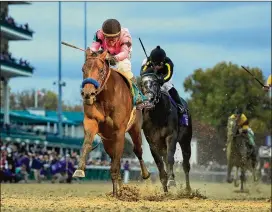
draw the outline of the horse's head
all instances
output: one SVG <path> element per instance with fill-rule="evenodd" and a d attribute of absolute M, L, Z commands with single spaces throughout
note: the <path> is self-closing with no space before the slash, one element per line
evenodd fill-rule
<path fill-rule="evenodd" d="M 237 122 L 235 118 L 229 118 L 228 121 L 227 129 L 228 135 L 233 136 L 236 134 L 238 125 L 237 126 Z"/>
<path fill-rule="evenodd" d="M 96 96 L 101 89 L 101 84 L 104 82 L 108 72 L 109 68 L 109 66 L 106 61 L 107 53 L 108 55 L 107 51 L 101 52 L 91 52 L 87 50 L 86 53 L 86 59 L 82 69 L 83 73 L 83 81 L 81 87 L 81 93 L 84 103 L 87 104 L 91 105 L 96 100 Z"/>
<path fill-rule="evenodd" d="M 227 130 L 227 136 L 229 141 L 232 141 L 235 136 L 237 136 L 238 128 L 239 128 L 238 121 L 238 117 L 234 117 L 233 119 L 232 117 L 228 119 Z"/>
<path fill-rule="evenodd" d="M 149 101 L 155 105 L 158 102 L 161 95 L 160 85 L 160 81 L 158 76 L 153 72 L 149 72 L 141 75 L 141 89 L 143 93 L 148 99 Z"/>

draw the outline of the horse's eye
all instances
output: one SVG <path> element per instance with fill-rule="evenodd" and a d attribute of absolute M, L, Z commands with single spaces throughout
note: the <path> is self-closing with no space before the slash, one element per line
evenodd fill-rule
<path fill-rule="evenodd" d="M 104 69 L 103 68 L 99 70 L 100 72 L 101 73 L 102 73 Z"/>

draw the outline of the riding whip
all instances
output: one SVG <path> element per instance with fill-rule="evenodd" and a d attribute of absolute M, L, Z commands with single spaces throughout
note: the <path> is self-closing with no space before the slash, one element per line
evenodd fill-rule
<path fill-rule="evenodd" d="M 261 82 L 260 81 L 260 80 L 255 77 L 250 71 L 243 66 L 240 66 L 248 73 L 261 85 L 263 86 L 261 87 L 265 87 L 265 85 Z"/>
<path fill-rule="evenodd" d="M 145 48 L 140 38 L 139 39 L 140 42 L 144 52 L 147 58 L 148 61 L 148 56 L 146 52 Z M 151 62 L 153 66 L 154 68 L 155 66 L 152 61 Z"/>
<path fill-rule="evenodd" d="M 140 38 L 139 39 L 139 40 L 143 49 L 144 52 L 147 58 L 148 58 L 145 48 Z"/>
<path fill-rule="evenodd" d="M 70 44 L 62 41 L 61 44 L 68 46 L 72 48 L 74 48 L 85 52 L 85 50 L 83 49 Z"/>

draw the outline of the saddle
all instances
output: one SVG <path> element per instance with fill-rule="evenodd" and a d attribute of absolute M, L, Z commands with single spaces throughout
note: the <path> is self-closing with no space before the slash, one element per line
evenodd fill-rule
<path fill-rule="evenodd" d="M 168 96 L 172 104 L 177 108 L 178 112 L 179 120 L 179 124 L 182 126 L 188 126 L 189 124 L 189 117 L 190 115 L 188 105 L 186 101 L 182 98 L 180 96 L 181 101 L 183 104 L 184 105 L 180 105 L 175 102 L 172 98 L 169 93 L 162 90 L 161 92 Z"/>

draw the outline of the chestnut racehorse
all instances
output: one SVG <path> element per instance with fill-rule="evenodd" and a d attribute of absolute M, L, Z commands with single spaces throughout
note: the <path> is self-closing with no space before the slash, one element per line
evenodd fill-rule
<path fill-rule="evenodd" d="M 142 158 L 142 138 L 141 134 L 142 122 L 142 112 L 137 109 L 134 121 L 128 129 L 128 123 L 134 106 L 131 91 L 123 76 L 112 68 L 111 68 L 107 59 L 108 52 L 104 51 L 103 53 L 93 52 L 91 53 L 89 49 L 86 50 L 86 59 L 82 69 L 83 73 L 83 78 L 81 94 L 84 102 L 84 119 L 83 123 L 84 127 L 84 141 L 82 149 L 82 154 L 80 158 L 78 169 L 74 173 L 73 177 L 85 177 L 85 167 L 86 157 L 91 150 L 93 141 L 96 134 L 100 135 L 104 145 L 105 150 L 111 159 L 111 166 L 110 170 L 113 186 L 113 196 L 117 197 L 117 185 L 121 186 L 121 176 L 120 171 L 121 167 L 120 160 L 123 153 L 126 130 L 130 135 L 134 144 L 134 152 L 140 163 L 143 179 L 148 179 L 150 175 L 146 167 Z"/>

